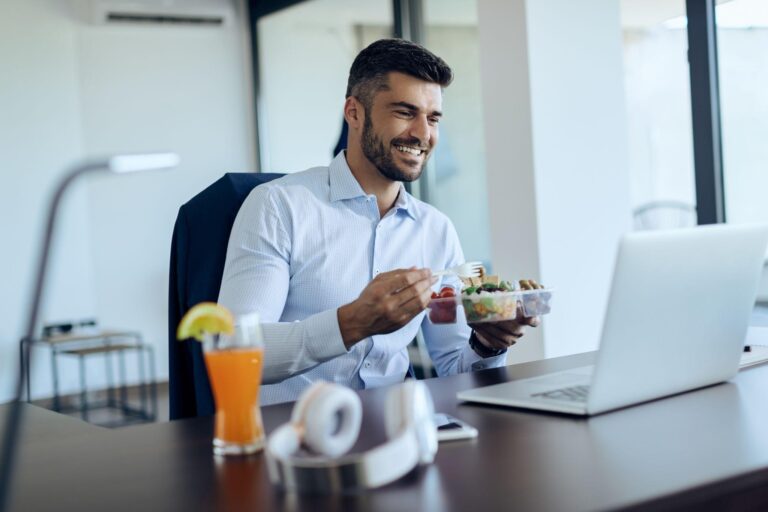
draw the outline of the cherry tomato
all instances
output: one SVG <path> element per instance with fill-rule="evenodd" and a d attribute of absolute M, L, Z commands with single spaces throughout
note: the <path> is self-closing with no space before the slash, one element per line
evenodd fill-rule
<path fill-rule="evenodd" d="M 456 323 L 456 318 L 457 306 L 455 301 L 439 301 L 430 305 L 429 314 L 430 321 L 435 324 Z"/>
<path fill-rule="evenodd" d="M 455 297 L 455 291 L 453 288 L 447 287 L 443 287 L 440 292 L 440 297 L 442 298 Z"/>

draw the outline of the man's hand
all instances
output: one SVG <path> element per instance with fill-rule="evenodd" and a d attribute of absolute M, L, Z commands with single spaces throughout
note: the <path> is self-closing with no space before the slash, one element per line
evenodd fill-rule
<path fill-rule="evenodd" d="M 537 327 L 540 323 L 540 317 L 524 317 L 521 307 L 518 305 L 517 315 L 515 320 L 484 323 L 475 323 L 469 325 L 474 329 L 478 341 L 485 347 L 491 350 L 502 350 L 511 347 L 524 335 L 526 326 Z M 521 290 L 541 289 L 544 288 L 533 280 L 519 280 Z"/>
<path fill-rule="evenodd" d="M 431 286 L 437 281 L 438 277 L 433 277 L 430 269 L 412 269 L 400 269 L 380 274 L 370 282 L 355 301 L 339 308 L 337 314 L 343 342 L 348 349 L 361 340 L 375 334 L 386 334 L 397 330 L 405 325 L 417 315 L 426 309 L 431 297 Z"/>

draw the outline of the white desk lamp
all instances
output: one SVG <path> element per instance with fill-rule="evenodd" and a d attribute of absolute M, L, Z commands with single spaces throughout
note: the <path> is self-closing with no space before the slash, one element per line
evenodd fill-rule
<path fill-rule="evenodd" d="M 178 166 L 179 156 L 173 153 L 154 153 L 150 154 L 117 155 L 98 159 L 86 160 L 76 164 L 65 173 L 55 191 L 48 209 L 48 216 L 40 251 L 32 298 L 27 317 L 25 334 L 20 343 L 21 361 L 14 398 L 10 405 L 4 430 L 0 458 L 0 511 L 4 511 L 9 501 L 12 470 L 16 449 L 16 440 L 21 422 L 22 409 L 21 402 L 27 369 L 30 365 L 30 341 L 34 338 L 40 309 L 57 212 L 64 194 L 69 185 L 81 175 L 93 172 L 109 172 L 119 174 L 163 169 Z"/>

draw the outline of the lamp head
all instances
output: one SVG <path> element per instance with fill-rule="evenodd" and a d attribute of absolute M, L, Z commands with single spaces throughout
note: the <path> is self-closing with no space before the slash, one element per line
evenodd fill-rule
<path fill-rule="evenodd" d="M 171 168 L 177 166 L 179 162 L 179 156 L 174 153 L 149 153 L 147 154 L 134 154 L 116 155 L 108 158 L 104 166 L 111 172 L 116 173 L 127 173 Z"/>

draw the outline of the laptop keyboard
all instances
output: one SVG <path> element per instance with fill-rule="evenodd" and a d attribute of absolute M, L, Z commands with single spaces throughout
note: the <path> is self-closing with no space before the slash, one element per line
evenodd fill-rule
<path fill-rule="evenodd" d="M 586 402 L 589 390 L 589 385 L 578 385 L 535 394 L 531 395 L 533 397 L 541 397 L 551 399 L 578 402 Z"/>

